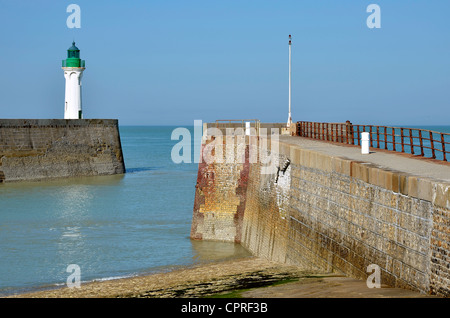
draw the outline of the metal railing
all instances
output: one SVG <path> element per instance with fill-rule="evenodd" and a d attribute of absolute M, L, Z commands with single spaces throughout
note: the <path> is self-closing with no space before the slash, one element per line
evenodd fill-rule
<path fill-rule="evenodd" d="M 345 123 L 324 123 L 299 121 L 297 124 L 297 136 L 307 137 L 320 140 L 330 141 L 361 146 L 361 132 L 368 132 L 370 137 L 370 147 L 375 148 L 399 152 L 446 161 L 448 161 L 450 150 L 450 133 L 439 132 L 425 129 L 369 125 L 355 125 L 348 121 Z"/>

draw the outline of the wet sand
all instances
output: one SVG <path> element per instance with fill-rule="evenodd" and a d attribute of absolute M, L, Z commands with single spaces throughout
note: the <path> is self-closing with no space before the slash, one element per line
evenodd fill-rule
<path fill-rule="evenodd" d="M 366 282 L 329 273 L 314 273 L 303 270 L 299 267 L 276 263 L 264 259 L 253 257 L 238 259 L 201 265 L 175 270 L 170 272 L 106 281 L 93 282 L 82 284 L 80 288 L 63 288 L 9 296 L 15 298 L 194 298 L 223 296 L 221 297 L 268 298 L 383 298 L 412 298 L 429 296 L 412 291 L 384 286 L 378 289 L 371 289 L 366 286 Z"/>

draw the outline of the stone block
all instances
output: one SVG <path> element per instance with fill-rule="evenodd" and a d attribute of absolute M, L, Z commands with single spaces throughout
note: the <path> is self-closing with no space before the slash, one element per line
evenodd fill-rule
<path fill-rule="evenodd" d="M 308 167 L 313 168 L 317 168 L 317 152 L 313 151 L 310 151 L 309 154 L 309 163 Z"/>
<path fill-rule="evenodd" d="M 407 195 L 408 177 L 408 175 L 404 173 L 399 173 L 398 176 L 398 181 L 399 185 L 398 190 L 399 190 L 398 192 L 404 195 Z"/>
<path fill-rule="evenodd" d="M 388 179 L 387 184 L 389 186 L 389 190 L 390 190 L 396 193 L 399 193 L 400 186 L 399 175 L 397 172 L 393 171 L 389 171 L 388 176 L 387 174 Z"/>
<path fill-rule="evenodd" d="M 301 165 L 308 168 L 310 167 L 310 151 L 306 149 L 302 149 L 301 152 Z"/>
<path fill-rule="evenodd" d="M 417 194 L 418 198 L 427 201 L 432 202 L 433 198 L 433 187 L 434 183 L 429 179 L 425 178 L 421 178 L 416 181 L 418 181 L 417 188 Z"/>
<path fill-rule="evenodd" d="M 330 156 L 323 154 L 322 156 L 322 160 L 323 170 L 329 172 L 333 171 L 332 170 L 332 158 Z"/>
<path fill-rule="evenodd" d="M 272 138 L 269 138 L 267 141 L 267 149 L 272 152 L 280 153 L 280 143 L 279 141 Z"/>
<path fill-rule="evenodd" d="M 351 172 L 351 160 L 350 160 L 343 158 L 341 164 L 342 174 L 344 174 L 350 176 Z"/>
<path fill-rule="evenodd" d="M 291 145 L 281 142 L 279 142 L 280 151 L 279 152 L 280 155 L 283 155 L 289 158 L 290 154 L 290 151 Z"/>
<path fill-rule="evenodd" d="M 437 206 L 446 209 L 450 209 L 450 184 L 444 183 L 434 183 L 434 195 L 433 193 L 432 203 Z"/>
<path fill-rule="evenodd" d="M 353 161 L 351 167 L 351 176 L 360 180 L 367 182 L 369 181 L 369 166 L 366 164 L 362 162 Z"/>
<path fill-rule="evenodd" d="M 371 167 L 369 170 L 368 182 L 371 184 L 379 186 L 378 177 L 379 173 L 379 169 L 375 167 Z"/>
<path fill-rule="evenodd" d="M 407 188 L 407 195 L 413 197 L 418 198 L 418 178 L 415 176 L 410 176 L 408 177 Z"/>
<path fill-rule="evenodd" d="M 343 161 L 341 158 L 335 157 L 331 157 L 331 171 L 341 174 L 343 173 Z"/>
<path fill-rule="evenodd" d="M 290 153 L 289 157 L 291 161 L 291 163 L 296 165 L 300 165 L 301 155 L 301 151 L 299 148 L 292 146 L 290 149 Z"/>

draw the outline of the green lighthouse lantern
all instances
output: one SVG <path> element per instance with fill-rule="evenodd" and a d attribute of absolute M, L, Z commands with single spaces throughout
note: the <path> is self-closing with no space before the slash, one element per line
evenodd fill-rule
<path fill-rule="evenodd" d="M 69 67 L 84 68 L 85 66 L 85 61 L 80 59 L 80 50 L 75 46 L 75 42 L 73 42 L 71 47 L 68 49 L 67 54 L 67 59 L 62 61 L 62 67 Z"/>

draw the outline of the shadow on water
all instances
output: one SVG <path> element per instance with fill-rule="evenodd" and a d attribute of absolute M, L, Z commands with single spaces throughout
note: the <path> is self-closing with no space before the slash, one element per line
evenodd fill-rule
<path fill-rule="evenodd" d="M 160 168 L 156 167 L 138 167 L 136 168 L 128 168 L 126 169 L 126 173 L 134 173 L 150 171 L 158 170 Z"/>
<path fill-rule="evenodd" d="M 114 175 L 108 175 L 88 176 L 60 178 L 56 178 L 43 180 L 34 180 L 15 182 L 7 182 L 1 184 L 1 188 L 6 189 L 16 189 L 21 190 L 37 188 L 58 187 L 64 186 L 85 185 L 91 185 L 95 186 L 108 185 L 118 185 L 124 178 L 125 174 L 116 174 Z"/>
<path fill-rule="evenodd" d="M 191 241 L 193 253 L 193 257 L 196 262 L 204 262 L 219 261 L 240 258 L 246 257 L 250 257 L 253 255 L 241 245 L 236 243 L 230 242 L 204 241 L 192 240 Z"/>

